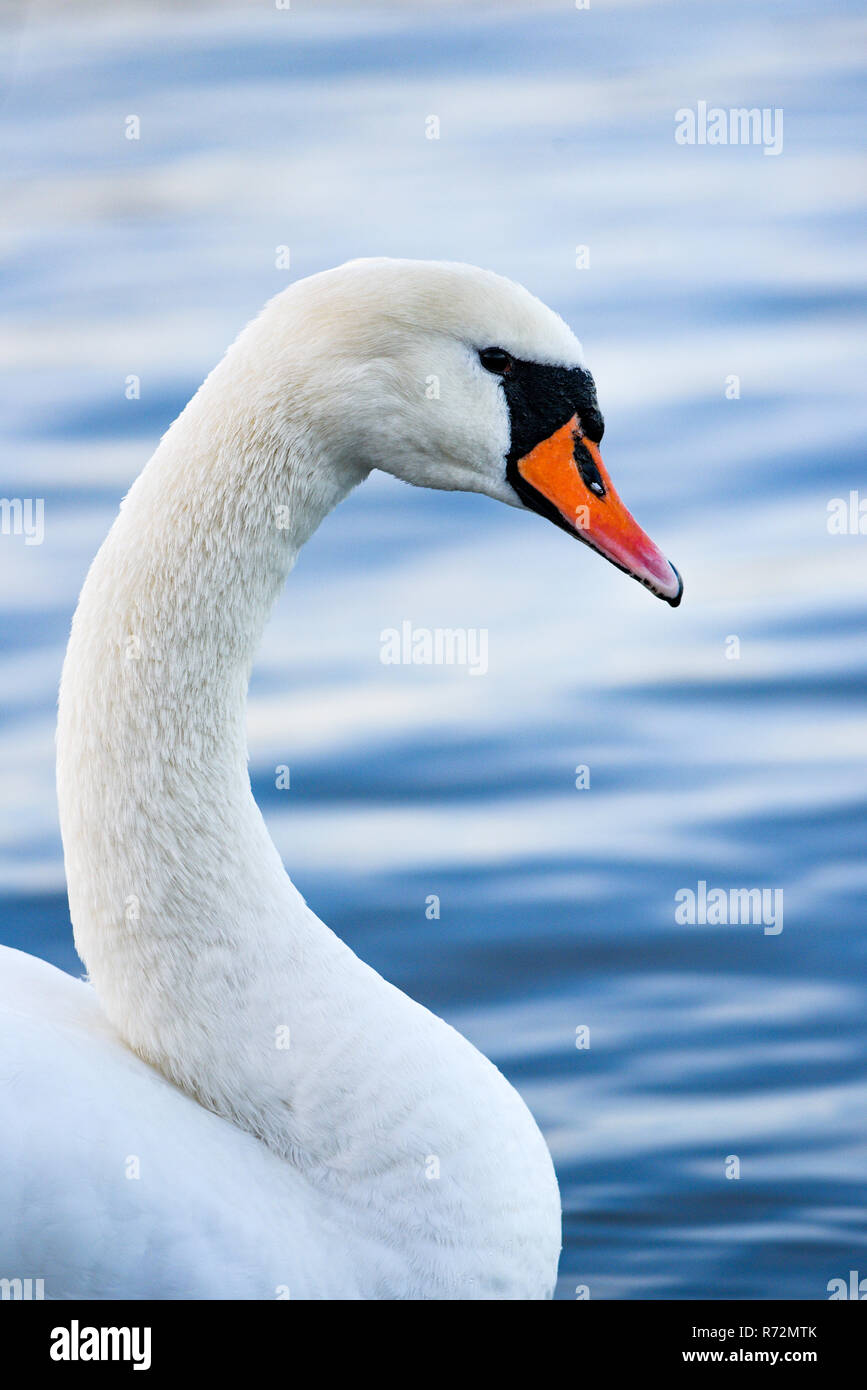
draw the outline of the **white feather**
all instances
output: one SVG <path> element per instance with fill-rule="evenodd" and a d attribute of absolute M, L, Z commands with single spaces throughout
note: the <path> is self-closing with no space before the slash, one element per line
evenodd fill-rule
<path fill-rule="evenodd" d="M 509 425 L 497 382 L 478 365 L 477 349 L 494 345 L 540 361 L 579 363 L 581 348 L 562 320 L 518 286 L 470 266 L 362 260 L 300 282 L 278 296 L 243 333 L 169 430 L 129 495 L 84 584 L 64 665 L 58 725 L 58 792 L 74 936 L 92 987 L 16 952 L 2 952 L 0 1114 L 4 1201 L 0 1275 L 44 1278 L 48 1297 L 273 1297 L 286 1286 L 294 1297 L 527 1298 L 551 1296 L 560 1246 L 559 1196 L 547 1147 L 519 1095 L 466 1039 L 369 970 L 311 911 L 288 878 L 249 790 L 244 720 L 247 679 L 264 622 L 301 546 L 323 518 L 374 466 L 423 485 L 474 490 L 515 504 L 502 472 Z M 141 1177 L 125 1176 L 130 1155 L 139 1157 Z"/>

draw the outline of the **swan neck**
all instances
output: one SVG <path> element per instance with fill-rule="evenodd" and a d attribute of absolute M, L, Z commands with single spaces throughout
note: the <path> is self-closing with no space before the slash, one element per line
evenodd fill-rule
<path fill-rule="evenodd" d="M 58 794 L 71 909 L 78 948 L 109 1016 L 131 1044 L 186 1086 L 212 1099 L 205 1074 L 217 1072 L 199 1056 L 227 985 L 240 994 L 243 981 L 283 966 L 290 973 L 316 933 L 313 919 L 287 877 L 251 794 L 247 763 L 246 696 L 250 670 L 265 622 L 302 545 L 327 513 L 361 478 L 358 470 L 333 462 L 317 445 L 311 422 L 282 409 L 279 426 L 249 402 L 231 352 L 174 423 L 128 496 L 87 577 L 75 616 L 61 684 L 58 726 Z"/>
<path fill-rule="evenodd" d="M 289 879 L 252 796 L 247 765 L 245 706 L 250 669 L 265 621 L 301 546 L 332 507 L 364 476 L 363 469 L 324 453 L 314 421 L 274 399 L 253 409 L 245 389 L 251 373 L 230 371 L 224 361 L 180 416 L 131 490 L 84 583 L 61 681 L 58 728 L 58 798 L 75 941 L 104 1009 L 126 1042 L 191 1096 L 253 1134 L 288 1162 L 286 1172 L 310 1181 L 310 1211 L 324 1211 L 318 1240 L 332 1220 L 336 1252 L 355 1234 L 354 1279 L 379 1296 L 466 1296 L 546 1285 L 556 1239 L 556 1186 L 543 1142 L 524 1105 L 494 1067 L 453 1030 L 369 970 L 310 910 Z M 549 1233 L 539 1253 L 539 1224 Z"/>

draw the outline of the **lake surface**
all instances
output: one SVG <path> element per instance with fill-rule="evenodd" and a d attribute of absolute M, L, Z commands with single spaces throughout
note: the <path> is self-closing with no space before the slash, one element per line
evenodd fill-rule
<path fill-rule="evenodd" d="M 605 1298 L 825 1298 L 829 1279 L 867 1272 L 867 961 L 867 720 L 867 536 L 829 531 L 832 499 L 865 498 L 863 93 L 857 67 L 865 26 L 855 4 L 696 3 L 313 9 L 293 9 L 87 10 L 79 23 L 29 6 L 7 14 L 2 57 L 3 495 L 45 499 L 44 543 L 0 535 L 0 938 L 75 972 L 52 780 L 56 686 L 76 593 L 122 497 L 163 431 L 245 321 L 288 280 L 364 254 L 389 254 L 475 261 L 522 281 L 566 316 L 583 341 L 606 417 L 605 461 L 625 501 L 685 576 L 685 603 L 675 612 L 542 520 L 475 497 L 420 492 L 377 476 L 340 507 L 308 546 L 272 618 L 252 683 L 249 722 L 253 786 L 289 870 L 315 910 L 383 974 L 462 1029 L 523 1091 L 551 1146 L 563 1191 L 566 1236 L 558 1296 Z M 699 105 L 784 112 L 784 148 L 676 144 L 674 112 Z M 489 668 L 382 664 L 380 634 L 402 626 L 485 630 Z M 699 886 L 783 893 L 782 927 L 678 923 L 676 893 Z M 280 764 L 291 767 L 290 790 L 274 786 Z"/>

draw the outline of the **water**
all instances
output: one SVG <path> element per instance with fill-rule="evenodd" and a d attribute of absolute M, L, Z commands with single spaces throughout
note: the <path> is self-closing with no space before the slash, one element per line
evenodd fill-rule
<path fill-rule="evenodd" d="M 863 179 L 859 182 L 857 52 L 864 25 L 854 4 L 732 4 L 452 7 L 133 10 L 122 20 L 95 4 L 77 22 L 28 7 L 6 19 L 4 108 L 3 492 L 45 499 L 45 544 L 1 536 L 0 937 L 75 972 L 53 792 L 53 720 L 57 676 L 77 590 L 123 494 L 165 428 L 244 321 L 289 278 L 369 253 L 468 259 L 521 279 L 568 318 L 584 341 L 607 419 L 605 460 L 626 502 L 686 576 L 686 602 L 674 612 L 541 520 L 474 497 L 417 492 L 380 476 L 344 504 L 309 545 L 269 626 L 252 685 L 249 723 L 254 787 L 285 861 L 313 907 L 379 970 L 460 1028 L 498 1062 L 531 1103 L 555 1155 L 567 1216 L 559 1295 L 623 1298 L 826 1297 L 827 1280 L 867 1269 L 864 1201 L 867 1029 L 865 986 L 865 536 L 828 534 L 827 502 L 864 486 Z M 698 103 L 784 109 L 784 152 L 675 145 L 674 110 Z M 380 664 L 380 632 L 407 619 L 420 626 L 487 628 L 490 672 Z M 784 927 L 677 925 L 674 894 L 698 885 L 784 890 Z M 291 791 L 276 791 L 274 768 L 291 766 Z M 141 140 L 123 138 L 127 114 L 141 118 Z M 140 400 L 124 398 L 128 375 L 141 378 Z M 424 138 L 428 115 L 440 116 L 440 140 Z M 577 766 L 590 767 L 590 790 L 575 789 Z M 291 247 L 291 270 L 274 267 L 280 245 Z M 589 269 L 575 269 L 577 245 L 589 246 Z M 430 894 L 441 898 L 439 921 L 424 915 Z"/>

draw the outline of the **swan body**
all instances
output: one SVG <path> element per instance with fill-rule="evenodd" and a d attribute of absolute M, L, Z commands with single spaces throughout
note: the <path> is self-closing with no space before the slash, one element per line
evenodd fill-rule
<path fill-rule="evenodd" d="M 62 676 L 58 726 L 58 794 L 72 922 L 89 984 L 15 951 L 0 951 L 0 1160 L 4 1201 L 0 1225 L 0 1273 L 44 1278 L 47 1297 L 544 1298 L 552 1295 L 560 1246 L 560 1198 L 548 1148 L 518 1093 L 467 1040 L 367 967 L 315 916 L 289 879 L 253 799 L 247 770 L 245 704 L 249 673 L 263 625 L 302 545 L 331 509 L 376 466 L 414 484 L 476 491 L 547 514 L 676 604 L 681 582 L 643 534 L 630 532 L 597 454 L 602 421 L 579 344 L 564 322 L 521 287 L 470 266 L 382 260 L 355 262 L 290 286 L 245 329 L 166 434 L 125 500 L 81 590 Z M 569 498 L 580 483 L 591 499 L 587 534 L 571 527 Z"/>

